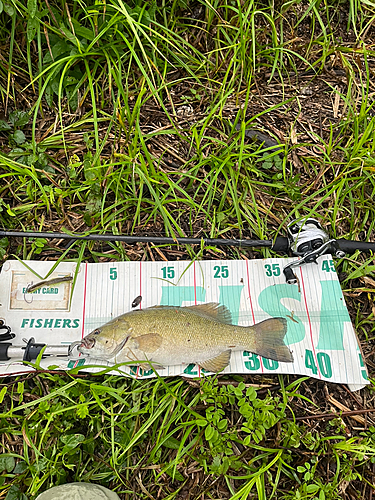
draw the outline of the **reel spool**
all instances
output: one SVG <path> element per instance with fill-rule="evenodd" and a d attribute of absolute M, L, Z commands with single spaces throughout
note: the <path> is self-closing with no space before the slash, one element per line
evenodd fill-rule
<path fill-rule="evenodd" d="M 291 263 L 284 267 L 283 272 L 288 284 L 296 284 L 298 280 L 292 269 L 308 263 L 313 263 L 317 264 L 317 258 L 321 255 L 328 253 L 333 254 L 336 258 L 341 258 L 345 256 L 345 252 L 340 249 L 335 239 L 329 239 L 328 235 L 317 220 L 313 218 L 308 218 L 302 221 L 292 221 L 287 228 L 289 247 L 293 254 L 301 258 Z"/>

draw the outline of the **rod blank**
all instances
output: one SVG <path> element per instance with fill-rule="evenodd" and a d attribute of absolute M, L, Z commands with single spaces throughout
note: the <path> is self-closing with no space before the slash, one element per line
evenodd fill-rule
<path fill-rule="evenodd" d="M 201 244 L 202 240 L 206 245 L 240 247 L 267 247 L 272 248 L 273 244 L 272 240 L 218 239 L 202 238 L 176 237 L 177 238 L 168 237 L 116 235 L 110 234 L 72 235 L 65 233 L 36 232 L 6 231 L 0 231 L 0 237 L 18 237 L 56 239 L 82 240 L 93 241 L 118 241 L 128 243 L 135 243 L 174 244 Z M 287 245 L 284 250 L 287 250 Z M 281 238 L 287 240 L 286 238 Z"/>
<path fill-rule="evenodd" d="M 274 240 L 224 239 L 177 237 L 175 238 L 167 237 L 127 235 L 99 234 L 90 234 L 86 235 L 76 234 L 72 235 L 67 233 L 49 232 L 11 231 L 2 231 L 0 233 L 0 237 L 18 237 L 74 240 L 124 242 L 129 244 L 134 243 L 147 243 L 171 245 L 181 244 L 188 245 L 201 244 L 203 241 L 204 245 L 248 248 L 250 247 L 269 248 L 277 252 L 287 252 L 289 249 L 289 243 L 288 238 L 279 236 Z M 364 242 L 342 239 L 337 239 L 338 248 L 346 253 L 351 254 L 358 250 L 364 252 L 375 252 L 375 243 L 371 242 Z"/>

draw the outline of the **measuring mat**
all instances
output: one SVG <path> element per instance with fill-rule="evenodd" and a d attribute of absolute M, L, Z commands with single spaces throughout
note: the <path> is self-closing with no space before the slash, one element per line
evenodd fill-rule
<path fill-rule="evenodd" d="M 79 340 L 96 328 L 116 317 L 132 310 L 132 304 L 141 309 L 157 305 L 187 306 L 212 302 L 223 304 L 231 311 L 233 324 L 249 326 L 272 317 L 285 317 L 288 325 L 285 341 L 293 353 L 294 363 L 277 362 L 246 351 L 232 353 L 230 365 L 221 373 L 256 374 L 274 374 L 279 373 L 311 376 L 325 381 L 348 384 L 352 390 L 357 390 L 369 383 L 366 370 L 337 276 L 331 255 L 318 257 L 318 265 L 311 263 L 295 269 L 297 284 L 286 284 L 282 269 L 296 258 L 232 261 L 123 262 L 117 263 L 81 264 L 76 274 L 76 263 L 62 263 L 48 276 L 54 262 L 26 261 L 6 261 L 0 276 L 0 317 L 16 336 L 11 342 L 15 346 L 25 345 L 22 339 L 35 338 L 36 342 L 59 346 L 68 345 Z M 99 365 L 89 371 L 99 371 L 112 363 L 76 355 L 74 359 L 49 357 L 41 360 L 41 366 L 47 368 L 53 366 L 62 369 Z M 196 364 L 167 367 L 157 371 L 162 376 L 183 375 L 189 377 L 204 376 L 203 372 Z M 142 378 L 156 376 L 152 370 L 144 370 L 140 366 L 122 365 L 115 373 Z M 28 371 L 33 369 L 14 359 L 0 364 L 0 374 L 6 375 Z M 48 282 L 28 294 L 28 287 L 44 280 Z M 75 276 L 75 281 L 57 281 L 69 275 Z M 47 285 L 50 279 L 54 280 L 54 285 Z"/>

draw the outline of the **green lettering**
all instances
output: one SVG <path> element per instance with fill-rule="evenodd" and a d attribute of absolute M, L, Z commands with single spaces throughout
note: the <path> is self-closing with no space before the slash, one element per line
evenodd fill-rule
<path fill-rule="evenodd" d="M 73 321 L 72 328 L 78 328 L 79 326 L 79 321 L 81 320 L 77 319 L 74 319 Z"/>
<path fill-rule="evenodd" d="M 320 323 L 319 340 L 316 347 L 320 350 L 344 350 L 343 340 L 344 330 L 344 322 L 351 322 L 346 306 L 339 281 L 334 280 L 320 281 L 322 291 L 321 300 Z"/>
<path fill-rule="evenodd" d="M 201 287 L 196 287 L 196 297 L 195 297 L 194 286 L 172 286 L 162 286 L 162 295 L 160 305 L 164 305 L 181 306 L 183 302 L 194 302 L 195 298 L 198 302 L 204 302 L 205 298 L 206 291 Z"/>
<path fill-rule="evenodd" d="M 32 328 L 34 324 L 35 319 L 33 319 L 35 318 L 31 319 L 29 327 Z"/>
<path fill-rule="evenodd" d="M 322 270 L 326 272 L 335 272 L 335 268 L 333 260 L 324 260 L 322 263 Z"/>
<path fill-rule="evenodd" d="M 53 324 L 53 319 L 45 319 L 44 324 L 44 328 L 52 328 Z"/>
<path fill-rule="evenodd" d="M 245 359 L 244 364 L 247 369 L 253 371 L 259 370 L 260 368 L 260 361 L 259 356 L 253 353 L 244 350 L 243 355 Z"/>
<path fill-rule="evenodd" d="M 318 374 L 318 370 L 314 359 L 313 352 L 310 350 L 306 350 L 305 353 L 305 367 L 311 370 L 314 375 Z"/>
<path fill-rule="evenodd" d="M 29 319 L 30 318 L 24 318 L 22 319 L 21 328 L 25 328 L 27 325 L 28 327 Z"/>
<path fill-rule="evenodd" d="M 41 328 L 43 324 L 43 320 L 40 318 L 38 318 L 35 323 L 35 328 Z"/>
<path fill-rule="evenodd" d="M 276 263 L 277 264 L 272 264 L 272 268 L 270 264 L 265 264 L 264 266 L 266 270 L 266 276 L 268 277 L 277 276 L 275 277 L 280 276 L 281 272 L 280 269 L 280 265 Z"/>
<path fill-rule="evenodd" d="M 132 365 L 129 367 L 130 371 L 130 375 L 135 376 L 137 375 L 137 372 L 138 366 L 134 365 Z"/>
<path fill-rule="evenodd" d="M 366 370 L 362 355 L 359 352 L 359 356 L 360 364 L 361 368 L 365 368 L 361 370 L 362 377 L 366 380 L 368 380 L 367 370 Z"/>
<path fill-rule="evenodd" d="M 232 318 L 232 324 L 238 324 L 239 311 L 240 307 L 240 301 L 243 288 L 243 285 L 220 285 L 219 288 L 219 303 L 224 305 L 230 310 Z"/>
<path fill-rule="evenodd" d="M 184 373 L 190 375 L 198 375 L 198 374 L 197 370 L 194 370 L 194 369 L 196 365 L 193 363 L 191 363 L 185 368 Z"/>
<path fill-rule="evenodd" d="M 142 377 L 151 375 L 151 374 L 155 372 L 152 369 L 148 370 L 144 369 L 141 365 L 139 368 L 138 375 Z"/>
<path fill-rule="evenodd" d="M 259 306 L 272 317 L 284 317 L 287 321 L 287 332 L 285 338 L 285 343 L 288 345 L 300 342 L 305 339 L 305 328 L 300 318 L 294 313 L 293 315 L 286 307 L 281 304 L 281 300 L 285 298 L 291 298 L 301 302 L 301 294 L 299 293 L 297 285 L 281 284 L 277 284 L 275 285 L 269 286 L 260 293 L 258 299 Z"/>
<path fill-rule="evenodd" d="M 272 269 L 270 264 L 265 264 L 264 266 L 266 270 L 266 276 L 271 277 L 272 275 Z"/>
<path fill-rule="evenodd" d="M 71 328 L 71 320 L 69 319 L 63 319 L 63 326 L 61 327 L 66 328 Z"/>
<path fill-rule="evenodd" d="M 60 319 L 55 319 L 54 326 L 56 328 L 60 328 L 61 326 L 61 324 L 62 320 Z"/>
<path fill-rule="evenodd" d="M 331 364 L 330 357 L 327 353 L 321 352 L 320 351 L 317 355 L 317 359 L 319 367 L 320 370 L 323 376 L 327 378 L 331 378 L 332 376 L 332 368 Z"/>
<path fill-rule="evenodd" d="M 183 302 L 193 302 L 196 297 L 197 302 L 204 302 L 206 293 L 205 289 L 201 287 L 196 287 L 196 289 L 192 286 L 162 286 L 162 295 L 160 305 L 166 305 L 181 306 Z M 243 289 L 243 285 L 221 285 L 219 288 L 219 302 L 227 307 L 231 312 L 233 324 L 237 324 L 238 320 L 241 294 Z"/>
<path fill-rule="evenodd" d="M 269 370 L 275 370 L 279 367 L 279 363 L 278 361 L 267 358 L 262 358 L 263 360 L 264 367 Z"/>
<path fill-rule="evenodd" d="M 153 373 L 153 370 L 146 370 L 143 368 L 139 366 L 135 365 L 132 365 L 128 368 L 130 368 L 130 375 L 135 376 L 147 376 Z"/>

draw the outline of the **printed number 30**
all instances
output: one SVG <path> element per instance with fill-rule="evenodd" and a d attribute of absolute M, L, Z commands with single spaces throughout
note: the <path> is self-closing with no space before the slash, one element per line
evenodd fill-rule
<path fill-rule="evenodd" d="M 272 264 L 272 268 L 270 264 L 265 264 L 266 274 L 266 276 L 270 277 L 273 276 L 280 276 L 281 271 L 280 270 L 279 264 Z"/>

